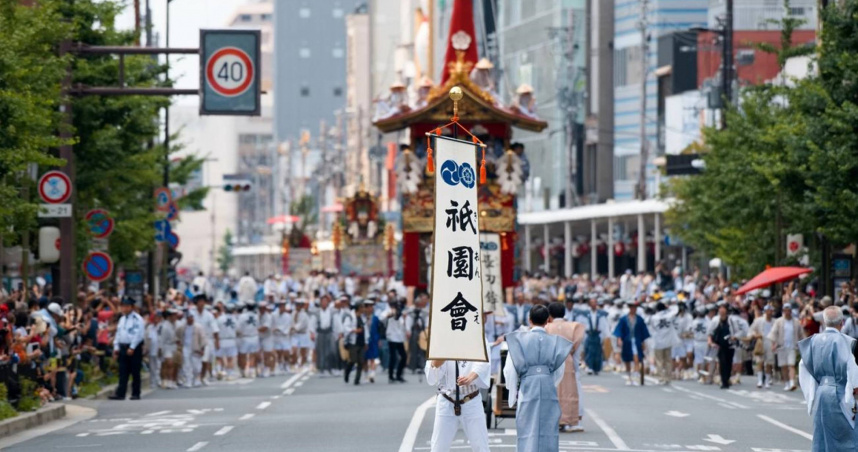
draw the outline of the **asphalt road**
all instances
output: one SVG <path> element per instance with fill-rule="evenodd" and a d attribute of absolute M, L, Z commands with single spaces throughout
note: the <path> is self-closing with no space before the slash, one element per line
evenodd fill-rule
<path fill-rule="evenodd" d="M 55 450 L 156 451 L 160 452 L 181 451 L 428 451 L 434 413 L 433 389 L 411 374 L 406 384 L 389 384 L 383 376 L 375 384 L 345 385 L 341 378 L 326 378 L 304 373 L 273 378 L 215 383 L 208 387 L 187 390 L 153 391 L 139 401 L 91 401 L 75 403 L 72 419 L 47 426 L 35 437 L 23 440 L 21 436 L 0 440 L 0 449 L 16 452 L 41 452 Z M 561 434 L 561 451 L 730 451 L 763 452 L 810 450 L 811 425 L 799 392 L 785 394 L 781 389 L 757 390 L 750 379 L 729 391 L 685 381 L 667 386 L 630 387 L 616 374 L 605 373 L 584 378 L 585 432 Z M 492 450 L 515 451 L 515 419 L 501 419 L 498 429 L 489 430 Z M 461 434 L 453 450 L 470 450 Z M 79 412 L 93 413 L 98 412 L 91 419 Z"/>

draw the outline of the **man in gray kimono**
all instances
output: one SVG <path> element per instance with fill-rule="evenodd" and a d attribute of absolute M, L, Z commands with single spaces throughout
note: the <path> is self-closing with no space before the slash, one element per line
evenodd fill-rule
<path fill-rule="evenodd" d="M 823 312 L 824 331 L 799 342 L 801 357 L 799 368 L 800 385 L 808 406 L 808 411 L 814 422 L 812 451 L 858 451 L 858 443 L 855 429 L 856 407 L 855 396 L 858 391 L 858 367 L 853 358 L 853 352 L 857 341 L 839 332 L 843 324 L 843 314 L 839 307 L 828 307 Z"/>
<path fill-rule="evenodd" d="M 519 405 L 516 412 L 517 448 L 520 451 L 537 452 L 555 452 L 559 450 L 559 436 L 558 427 L 561 415 L 557 392 L 557 387 L 564 375 L 566 357 L 570 354 L 573 343 L 559 336 L 549 335 L 544 328 L 549 321 L 549 311 L 545 306 L 537 305 L 530 310 L 529 316 L 532 329 L 528 332 L 518 332 L 507 335 L 506 339 L 509 350 L 508 358 L 504 367 L 504 374 L 509 392 L 509 406 Z"/>

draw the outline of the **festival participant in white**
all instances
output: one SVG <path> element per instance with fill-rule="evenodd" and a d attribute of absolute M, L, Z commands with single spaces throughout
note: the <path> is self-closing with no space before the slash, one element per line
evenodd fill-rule
<path fill-rule="evenodd" d="M 195 308 L 190 311 L 189 315 L 195 317 L 196 322 L 203 330 L 206 340 L 205 346 L 201 360 L 201 376 L 200 381 L 202 385 L 207 385 L 206 375 L 210 375 L 215 355 L 220 346 L 219 339 L 219 326 L 212 312 L 208 310 L 206 304 L 207 300 L 205 295 L 196 295 L 193 299 Z"/>
<path fill-rule="evenodd" d="M 488 434 L 480 389 L 488 389 L 490 381 L 490 363 L 484 362 L 433 360 L 426 363 L 425 368 L 426 381 L 430 385 L 436 387 L 438 394 L 431 444 L 431 452 L 446 452 L 450 450 L 454 438 L 458 429 L 462 429 L 473 452 L 489 452 Z"/>

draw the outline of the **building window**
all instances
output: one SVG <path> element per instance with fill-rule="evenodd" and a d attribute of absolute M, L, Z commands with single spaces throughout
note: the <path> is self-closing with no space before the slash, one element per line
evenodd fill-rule
<path fill-rule="evenodd" d="M 299 17 L 302 18 L 309 18 L 311 14 L 311 13 L 310 9 L 306 7 L 303 7 L 299 9 Z"/>
<path fill-rule="evenodd" d="M 790 7 L 790 15 L 797 16 L 801 16 L 805 15 L 805 8 L 803 7 Z"/>
<path fill-rule="evenodd" d="M 256 140 L 256 135 L 250 134 L 242 134 L 239 136 L 239 140 L 241 144 L 255 144 Z"/>
<path fill-rule="evenodd" d="M 344 56 L 344 50 L 341 48 L 335 48 L 332 50 L 332 54 L 333 58 L 343 58 Z"/>
<path fill-rule="evenodd" d="M 309 97 L 310 93 L 310 89 L 309 86 L 302 86 L 300 89 L 300 93 L 301 97 Z"/>
<path fill-rule="evenodd" d="M 616 156 L 614 162 L 614 180 L 629 180 L 633 181 L 638 178 L 640 155 L 626 155 L 624 156 Z"/>
<path fill-rule="evenodd" d="M 343 91 L 341 87 L 334 87 L 333 91 L 333 95 L 336 97 L 341 97 L 343 93 Z"/>
<path fill-rule="evenodd" d="M 625 86 L 635 84 L 641 82 L 641 49 L 638 47 L 631 47 L 627 48 L 614 50 L 614 86 Z"/>
<path fill-rule="evenodd" d="M 252 20 L 252 16 L 249 14 L 242 14 L 239 16 L 239 20 L 243 22 L 249 22 Z"/>
<path fill-rule="evenodd" d="M 302 58 L 310 58 L 311 54 L 311 52 L 309 48 L 303 48 L 299 49 L 299 56 Z"/>
<path fill-rule="evenodd" d="M 332 15 L 333 17 L 338 19 L 343 17 L 344 13 L 343 9 L 339 8 L 336 8 L 332 10 Z"/>
<path fill-rule="evenodd" d="M 272 19 L 272 14 L 264 13 L 266 14 L 261 14 L 261 20 L 264 21 L 270 22 Z"/>

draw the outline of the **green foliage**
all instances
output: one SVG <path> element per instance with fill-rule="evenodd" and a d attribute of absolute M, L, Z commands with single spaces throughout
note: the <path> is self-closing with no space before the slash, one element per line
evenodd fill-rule
<path fill-rule="evenodd" d="M 231 230 L 227 229 L 224 235 L 224 243 L 218 248 L 216 260 L 219 269 L 222 273 L 226 274 L 232 266 L 234 261 L 234 257 L 232 253 L 233 237 Z"/>
<path fill-rule="evenodd" d="M 36 226 L 37 198 L 33 182 L 26 175 L 27 164 L 37 164 L 42 170 L 65 163 L 51 156 L 49 151 L 64 143 L 57 136 L 62 118 L 59 112 L 61 85 L 70 58 L 58 56 L 57 43 L 71 34 L 71 27 L 60 19 L 60 0 L 43 0 L 34 7 L 26 7 L 15 1 L 0 1 L 0 227 L 0 237 L 7 245 L 16 243 L 19 232 Z M 31 201 L 27 202 L 21 196 L 20 190 L 25 183 L 30 187 Z"/>
<path fill-rule="evenodd" d="M 35 411 L 41 407 L 41 398 L 37 395 L 38 385 L 33 381 L 26 378 L 20 378 L 21 390 L 21 395 L 17 405 L 17 412 L 24 412 Z"/>
<path fill-rule="evenodd" d="M 840 8 L 829 7 L 823 14 L 824 22 L 821 51 L 815 59 L 820 75 L 793 81 L 790 86 L 765 85 L 744 90 L 740 107 L 727 112 L 728 128 L 723 130 L 708 129 L 704 131 L 706 169 L 701 176 L 672 180 L 668 189 L 679 201 L 667 214 L 668 225 L 689 244 L 734 266 L 739 276 L 748 276 L 761 270 L 767 264 L 781 265 L 788 262 L 776 260 L 778 238 L 778 221 L 781 225 L 780 233 L 803 233 L 812 246 L 815 234 L 822 234 L 834 244 L 854 243 L 858 237 L 858 134 L 858 23 L 858 0 L 849 0 Z M 785 29 L 780 49 L 773 49 L 783 67 L 788 57 L 807 55 L 807 48 L 793 47 L 790 32 L 801 22 L 787 17 L 780 25 Z"/>
<path fill-rule="evenodd" d="M 814 48 L 808 45 L 798 46 L 793 45 L 792 37 L 794 32 L 808 21 L 790 15 L 786 15 L 781 19 L 768 19 L 765 22 L 773 25 L 781 30 L 780 46 L 776 47 L 769 43 L 752 43 L 757 49 L 777 56 L 779 66 L 783 68 L 789 58 L 801 56 L 805 56 L 813 54 Z M 790 11 L 790 0 L 784 0 L 784 11 Z"/>
<path fill-rule="evenodd" d="M 6 385 L 0 382 L 0 420 L 11 418 L 17 416 L 17 413 L 12 405 L 8 402 L 8 389 Z"/>
<path fill-rule="evenodd" d="M 202 169 L 206 158 L 190 155 L 172 162 L 170 173 L 170 179 L 171 183 L 176 183 L 180 185 L 186 185 L 194 174 Z M 186 193 L 176 201 L 181 209 L 186 210 L 205 210 L 202 204 L 209 192 L 209 187 L 198 187 Z M 173 149 L 178 150 L 179 146 Z"/>

